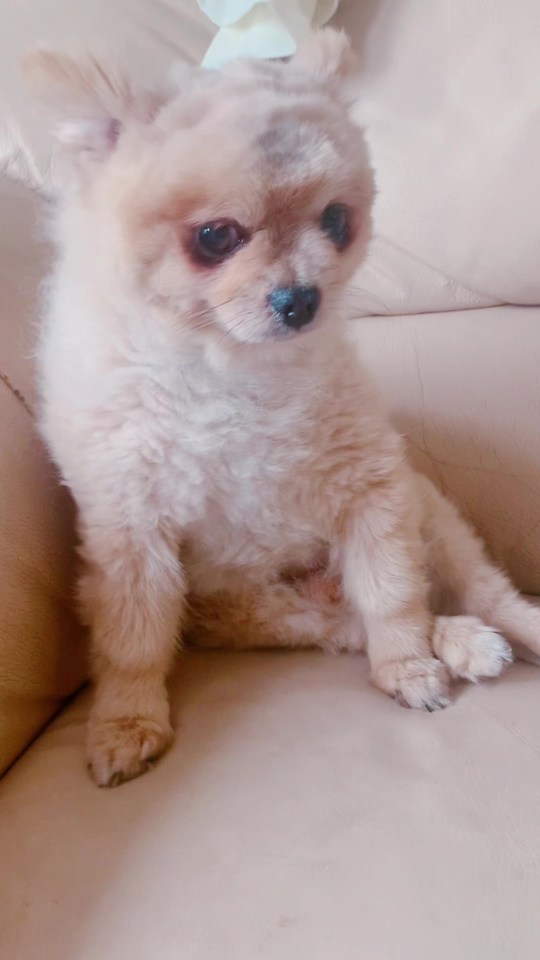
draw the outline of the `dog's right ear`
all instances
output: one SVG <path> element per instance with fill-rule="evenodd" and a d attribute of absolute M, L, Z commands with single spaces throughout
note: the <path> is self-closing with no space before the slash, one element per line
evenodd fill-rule
<path fill-rule="evenodd" d="M 167 98 L 163 91 L 149 93 L 135 90 L 132 84 L 122 72 L 107 67 L 90 53 L 79 61 L 41 46 L 29 50 L 23 57 L 22 68 L 36 95 L 50 110 L 56 121 L 54 128 L 57 139 L 73 155 L 83 161 L 98 162 L 107 157 L 114 148 L 124 126 L 135 120 L 143 123 L 151 121 Z"/>
<path fill-rule="evenodd" d="M 350 41 L 345 31 L 328 27 L 312 30 L 300 43 L 297 51 L 290 60 L 291 64 L 311 76 L 324 85 L 334 86 L 347 76 L 353 69 L 356 63 L 356 59 L 352 53 Z"/>

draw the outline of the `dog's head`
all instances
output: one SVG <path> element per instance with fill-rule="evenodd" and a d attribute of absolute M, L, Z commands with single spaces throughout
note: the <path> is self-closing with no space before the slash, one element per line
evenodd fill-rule
<path fill-rule="evenodd" d="M 80 64 L 40 49 L 30 54 L 30 66 L 38 73 L 42 90 L 46 79 L 63 105 L 64 120 L 57 127 L 64 157 L 62 242 L 87 258 L 89 271 L 99 266 L 99 281 L 161 309 L 182 329 L 230 336 L 240 342 L 259 342 L 289 337 L 332 317 L 338 296 L 365 253 L 369 237 L 373 182 L 361 131 L 349 119 L 344 89 L 350 56 L 345 35 L 325 29 L 313 35 L 290 62 L 237 61 L 218 73 L 193 68 L 180 70 L 169 90 L 143 95 L 92 59 Z"/>

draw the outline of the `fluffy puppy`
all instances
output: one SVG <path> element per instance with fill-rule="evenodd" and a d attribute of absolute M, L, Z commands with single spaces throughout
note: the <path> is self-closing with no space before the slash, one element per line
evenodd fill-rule
<path fill-rule="evenodd" d="M 349 56 L 344 35 L 322 30 L 288 63 L 239 62 L 216 74 L 193 69 L 181 73 L 175 89 L 141 94 L 92 60 L 79 64 L 43 51 L 34 52 L 30 65 L 67 114 L 58 127 L 63 186 L 51 219 L 58 255 L 49 286 L 39 350 L 43 434 L 78 507 L 83 573 L 80 584 L 81 606 L 92 629 L 95 698 L 88 729 L 88 763 L 98 785 L 114 785 L 143 773 L 173 739 L 165 684 L 180 632 L 206 644 L 318 646 L 355 651 L 367 647 L 373 684 L 405 706 L 434 710 L 449 704 L 448 678 L 494 677 L 511 658 L 510 647 L 498 631 L 540 653 L 540 614 L 517 595 L 505 576 L 490 564 L 478 539 L 447 501 L 407 464 L 402 441 L 392 428 L 345 332 L 343 290 L 368 247 L 373 184 L 362 133 L 349 119 L 344 89 Z"/>

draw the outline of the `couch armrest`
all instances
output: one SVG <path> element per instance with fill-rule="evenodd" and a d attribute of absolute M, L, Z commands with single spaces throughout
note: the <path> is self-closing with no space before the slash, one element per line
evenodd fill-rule
<path fill-rule="evenodd" d="M 35 238 L 39 207 L 35 198 L 21 188 L 0 179 L 0 425 L 0 673 L 0 773 L 4 771 L 60 706 L 63 700 L 79 687 L 85 678 L 85 654 L 82 632 L 73 613 L 72 592 L 74 563 L 72 509 L 67 491 L 61 488 L 34 426 L 31 355 L 33 330 L 35 326 L 37 285 L 43 270 L 44 248 Z"/>

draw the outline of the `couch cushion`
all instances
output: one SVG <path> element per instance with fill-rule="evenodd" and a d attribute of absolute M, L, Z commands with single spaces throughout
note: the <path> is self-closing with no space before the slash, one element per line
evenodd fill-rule
<path fill-rule="evenodd" d="M 381 386 L 399 428 L 407 436 L 412 460 L 457 502 L 481 532 L 496 559 L 507 567 L 522 590 L 540 595 L 540 452 L 538 371 L 540 367 L 540 309 L 508 306 L 481 310 L 384 318 L 369 318 L 351 323 L 351 335 Z"/>
<path fill-rule="evenodd" d="M 540 671 L 527 665 L 513 666 L 499 682 L 464 686 L 454 706 L 433 715 L 402 709 L 368 686 L 365 658 L 279 653 L 195 655 L 186 662 L 172 686 L 178 741 L 153 772 L 114 791 L 98 790 L 87 777 L 82 745 L 88 700 L 80 699 L 61 715 L 15 767 L 4 781 L 0 825 L 0 872 L 5 879 L 0 908 L 3 914 L 2 955 L 11 960 L 149 960 L 299 960 L 360 960 L 537 959 L 540 934 L 538 851 L 540 847 Z"/>
<path fill-rule="evenodd" d="M 68 493 L 58 485 L 56 475 L 37 436 L 34 425 L 35 400 L 30 359 L 35 333 L 37 288 L 46 255 L 35 223 L 42 208 L 34 195 L 0 177 L 0 208 L 2 212 L 0 235 L 0 607 L 2 614 L 0 629 L 0 774 L 85 678 L 84 647 L 72 610 L 73 528 Z"/>
<path fill-rule="evenodd" d="M 540 146 L 540 93 L 538 61 L 540 38 L 540 5 L 538 1 L 472 0 L 381 0 L 362 2 L 343 0 L 335 19 L 350 31 L 361 57 L 362 69 L 357 88 L 356 117 L 367 125 L 379 190 L 375 213 L 377 244 L 357 283 L 378 298 L 357 301 L 369 311 L 388 313 L 416 312 L 501 302 L 540 303 L 540 192 L 537 187 Z"/>

